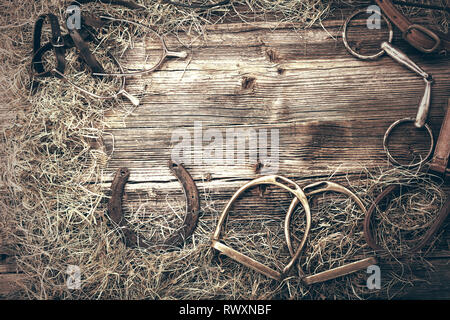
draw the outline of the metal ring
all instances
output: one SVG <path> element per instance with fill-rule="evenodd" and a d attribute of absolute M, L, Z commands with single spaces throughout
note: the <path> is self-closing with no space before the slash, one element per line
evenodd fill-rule
<path fill-rule="evenodd" d="M 236 191 L 225 207 L 219 219 L 216 229 L 212 238 L 211 246 L 223 254 L 248 267 L 275 280 L 282 280 L 287 273 L 291 270 L 299 256 L 306 242 L 309 233 L 311 222 L 311 217 L 309 204 L 305 194 L 301 188 L 294 182 L 284 177 L 276 175 L 271 175 L 255 179 L 246 184 Z M 251 187 L 265 184 L 276 185 L 288 191 L 294 195 L 297 200 L 301 203 L 305 210 L 306 222 L 306 229 L 302 240 L 299 246 L 289 262 L 283 269 L 281 273 L 243 254 L 221 242 L 220 237 L 221 231 L 232 205 L 244 191 Z"/>
<path fill-rule="evenodd" d="M 65 45 L 63 37 L 62 37 L 58 35 L 56 38 L 52 38 L 50 42 L 52 46 L 53 47 L 55 48 L 60 47 L 64 47 Z"/>
<path fill-rule="evenodd" d="M 434 139 L 432 130 L 430 126 L 426 122 L 424 126 L 426 128 L 430 138 L 430 148 L 427 155 L 419 162 L 407 165 L 402 164 L 397 161 L 390 153 L 387 145 L 388 139 L 394 128 L 403 123 L 410 122 L 414 123 L 416 118 L 404 118 L 398 120 L 391 124 L 389 128 L 385 132 L 383 140 L 383 146 L 387 156 L 390 162 L 396 165 L 403 167 L 410 168 L 419 166 L 423 164 L 429 160 L 432 154 L 434 147 Z"/>
<path fill-rule="evenodd" d="M 356 16 L 364 12 L 367 12 L 366 9 L 360 9 L 348 17 L 344 23 L 342 36 L 344 45 L 349 53 L 358 58 L 364 60 L 374 60 L 378 58 L 386 52 L 382 48 L 378 53 L 371 55 L 362 55 L 353 50 L 348 43 L 347 38 L 347 30 L 349 22 Z M 391 43 L 393 39 L 393 30 L 392 25 L 388 19 L 380 12 L 380 16 L 386 21 L 389 31 L 389 35 L 388 42 Z"/>
<path fill-rule="evenodd" d="M 375 230 L 372 224 L 373 216 L 380 203 L 390 195 L 400 191 L 401 187 L 411 187 L 412 185 L 391 184 L 380 193 L 373 202 L 367 211 L 364 222 L 364 236 L 369 246 L 376 251 L 388 251 L 387 249 L 382 247 L 376 240 Z M 436 220 L 431 225 L 416 245 L 408 249 L 408 253 L 414 253 L 419 251 L 429 243 L 432 238 L 437 232 L 444 222 L 450 213 L 450 198 L 447 197 L 446 201 L 437 214 Z"/>
<path fill-rule="evenodd" d="M 158 60 L 151 68 L 136 71 L 132 71 L 126 72 L 122 70 L 120 72 L 112 73 L 93 73 L 94 76 L 104 76 L 125 77 L 129 77 L 141 75 L 145 75 L 154 71 L 162 65 L 165 60 L 169 57 L 175 57 L 184 59 L 188 56 L 186 51 L 177 52 L 168 50 L 168 49 L 163 36 L 160 35 L 149 26 L 141 23 L 125 19 L 122 19 L 105 16 L 100 16 L 101 19 L 107 20 L 113 22 L 121 22 L 136 26 L 141 27 L 148 30 L 158 38 L 161 44 L 161 54 L 158 58 Z"/>

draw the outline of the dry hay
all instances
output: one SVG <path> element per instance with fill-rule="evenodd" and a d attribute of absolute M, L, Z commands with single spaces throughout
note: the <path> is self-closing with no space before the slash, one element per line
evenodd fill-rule
<path fill-rule="evenodd" d="M 296 270 L 280 284 L 215 253 L 208 245 L 217 220 L 200 218 L 195 234 L 183 249 L 167 252 L 156 252 L 125 248 L 119 231 L 112 227 L 105 213 L 107 197 L 101 184 L 110 155 L 105 150 L 102 142 L 105 132 L 104 113 L 113 107 L 128 113 L 129 106 L 120 101 L 98 101 L 84 97 L 68 84 L 53 78 L 43 80 L 36 95 L 31 95 L 29 89 L 29 67 L 33 24 L 39 13 L 56 12 L 62 21 L 64 8 L 55 0 L 24 3 L 5 1 L 1 4 L 1 65 L 3 77 L 0 82 L 0 96 L 7 111 L 3 116 L 11 118 L 11 124 L 2 134 L 1 153 L 3 165 L 0 226 L 4 237 L 9 239 L 8 249 L 15 254 L 18 268 L 26 277 L 16 298 L 45 299 L 202 299 L 222 298 L 237 299 L 363 298 L 390 292 L 399 284 L 412 282 L 413 276 L 405 274 L 406 264 L 396 259 L 395 253 L 383 259 L 397 261 L 398 269 L 389 271 L 391 280 L 383 282 L 385 288 L 375 293 L 366 291 L 364 282 L 367 276 L 364 272 L 308 288 L 300 282 L 298 274 L 316 272 L 371 253 L 364 242 L 360 231 L 362 215 L 348 200 L 340 198 L 322 198 L 324 206 L 317 200 L 310 240 Z M 158 31 L 175 33 L 182 29 L 201 34 L 205 24 L 234 20 L 247 22 L 271 19 L 282 22 L 303 23 L 307 28 L 331 12 L 333 1 L 288 0 L 282 1 L 249 0 L 233 1 L 233 5 L 212 10 L 193 10 L 145 1 L 146 12 L 137 12 L 100 4 L 90 4 L 85 7 L 157 26 Z M 241 232 L 239 220 L 232 214 L 227 225 L 226 240 L 246 253 L 275 268 L 280 268 L 289 258 L 282 232 L 283 216 L 267 215 L 244 226 L 257 233 Z M 365 185 L 349 183 L 355 192 L 369 202 L 382 186 L 392 181 L 418 179 L 430 187 L 425 193 L 418 189 L 414 202 L 423 203 L 420 211 L 408 217 L 409 232 L 419 233 L 434 218 L 426 213 L 435 211 L 443 196 L 439 187 L 417 172 L 411 174 L 400 170 L 384 172 L 363 172 Z M 67 56 L 70 67 L 68 71 L 78 83 L 98 94 L 109 94 L 117 85 L 117 81 L 95 81 L 85 73 L 72 50 Z M 153 227 L 170 230 L 177 221 L 157 220 L 167 212 L 150 211 L 156 225 L 145 226 L 135 218 L 152 208 L 144 202 L 135 209 L 128 207 L 127 216 L 139 234 L 151 240 Z M 399 239 L 400 225 L 404 225 L 398 214 L 380 215 L 382 240 L 390 248 Z M 82 272 L 82 290 L 67 290 L 67 265 L 78 265 Z M 114 35 L 121 55 L 139 33 L 138 29 L 120 33 L 117 28 Z M 208 190 L 201 190 L 203 215 L 217 217 L 221 210 L 212 200 Z M 179 217 L 183 203 L 180 197 L 179 202 L 173 206 L 174 215 Z M 104 46 L 95 47 L 96 57 L 105 57 Z M 300 218 L 292 226 L 301 235 L 302 222 Z M 104 42 L 114 33 L 110 30 L 102 34 Z"/>

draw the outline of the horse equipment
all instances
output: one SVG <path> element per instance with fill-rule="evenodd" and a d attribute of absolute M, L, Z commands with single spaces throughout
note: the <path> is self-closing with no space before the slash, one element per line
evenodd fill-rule
<path fill-rule="evenodd" d="M 391 0 L 375 0 L 377 4 L 388 18 L 395 24 L 402 33 L 403 38 L 412 46 L 421 52 L 428 53 L 438 52 L 441 54 L 446 54 L 450 49 L 450 35 L 434 30 L 430 29 L 418 24 L 415 24 L 410 21 L 395 7 Z M 396 3 L 402 4 L 400 1 Z M 416 4 L 409 4 L 413 6 Z"/>
<path fill-rule="evenodd" d="M 445 117 L 442 125 L 440 131 L 433 157 L 428 168 L 432 171 L 448 176 L 450 173 L 450 169 L 448 168 L 450 152 L 450 99 L 448 99 L 447 109 Z"/>
<path fill-rule="evenodd" d="M 171 171 L 182 185 L 186 201 L 186 211 L 183 226 L 175 233 L 168 238 L 161 244 L 151 246 L 148 244 L 140 241 L 136 234 L 130 229 L 125 220 L 122 208 L 122 199 L 125 185 L 129 179 L 130 171 L 126 168 L 119 168 L 114 177 L 111 187 L 111 197 L 108 203 L 108 215 L 113 222 L 121 228 L 125 238 L 125 242 L 128 247 L 134 247 L 147 248 L 151 247 L 157 250 L 163 250 L 182 246 L 185 240 L 189 238 L 193 233 L 196 227 L 198 221 L 200 209 L 200 200 L 197 187 L 191 176 L 183 166 L 172 161 L 169 161 L 168 164 Z"/>
<path fill-rule="evenodd" d="M 429 165 L 429 170 L 438 174 L 442 175 L 445 179 L 448 175 L 450 171 L 448 167 L 450 148 L 450 100 L 449 98 L 446 114 L 440 132 L 434 155 L 430 164 Z M 381 202 L 388 198 L 389 195 L 394 194 L 401 191 L 401 184 L 395 184 L 394 185 L 390 185 L 378 195 L 368 210 L 364 223 L 364 235 L 369 246 L 375 250 L 384 250 L 376 241 L 374 236 L 373 215 Z M 439 211 L 435 220 L 419 242 L 412 248 L 409 251 L 413 253 L 419 251 L 429 243 L 433 237 L 438 231 L 450 213 L 450 197 L 447 196 L 446 201 Z"/>
<path fill-rule="evenodd" d="M 389 160 L 393 164 L 409 168 L 423 165 L 432 157 L 434 148 L 434 139 L 432 129 L 426 122 L 429 110 L 431 97 L 431 85 L 433 81 L 432 76 L 417 65 L 405 54 L 398 49 L 391 45 L 393 34 L 392 25 L 387 18 L 381 15 L 388 25 L 389 33 L 389 39 L 381 44 L 381 49 L 378 53 L 368 56 L 362 55 L 354 51 L 347 42 L 347 30 L 349 22 L 356 16 L 366 10 L 359 10 L 349 16 L 344 25 L 343 39 L 346 49 L 353 55 L 360 59 L 371 60 L 375 59 L 386 53 L 396 61 L 419 75 L 425 81 L 425 90 L 415 118 L 407 118 L 396 120 L 386 131 L 383 140 L 383 146 Z M 425 128 L 430 140 L 430 147 L 426 156 L 418 162 L 407 165 L 400 164 L 391 154 L 388 147 L 388 140 L 394 128 L 404 123 L 414 123 L 416 128 Z M 437 34 L 419 25 L 412 24 L 400 14 L 389 0 L 376 0 L 385 13 L 403 32 L 404 38 L 411 44 L 423 52 L 431 53 L 439 48 L 448 49 L 450 44 L 445 41 L 446 37 Z M 445 175 L 448 171 L 447 167 L 450 150 L 449 140 L 450 128 L 450 112 L 448 111 L 441 129 L 438 148 L 430 166 L 431 169 Z M 364 224 L 364 236 L 369 246 L 375 250 L 379 251 L 383 249 L 376 241 L 373 234 L 373 216 L 380 203 L 390 195 L 401 190 L 401 185 L 395 184 L 389 186 L 379 194 L 366 213 Z M 440 210 L 435 221 L 415 247 L 411 248 L 410 252 L 420 251 L 431 239 L 443 223 L 450 211 L 449 198 Z M 428 40 L 424 38 L 424 34 L 429 36 Z M 434 44 L 430 43 L 430 39 L 434 39 Z"/>
<path fill-rule="evenodd" d="M 95 17 L 86 15 L 81 15 L 81 29 L 70 28 L 68 33 L 62 37 L 57 17 L 50 13 L 39 16 L 35 24 L 33 46 L 32 72 L 35 77 L 47 77 L 54 76 L 63 79 L 76 89 L 93 98 L 103 100 L 114 99 L 121 95 L 130 100 L 134 106 L 139 105 L 139 99 L 128 93 L 125 89 L 125 77 L 146 74 L 154 71 L 162 64 L 167 57 L 173 57 L 186 58 L 187 52 L 174 52 L 167 49 L 164 39 L 148 26 L 135 22 L 123 19 L 117 19 L 106 16 Z M 126 72 L 113 54 L 108 49 L 107 54 L 120 71 L 114 73 L 105 71 L 101 64 L 96 59 L 89 49 L 88 42 L 92 42 L 99 44 L 93 30 L 115 22 L 120 22 L 142 27 L 154 34 L 161 44 L 161 55 L 155 65 L 148 69 L 131 72 Z M 108 96 L 101 96 L 84 89 L 68 79 L 64 74 L 66 65 L 65 56 L 66 50 L 75 46 L 81 58 L 92 71 L 92 76 L 96 78 L 101 78 L 105 76 L 115 76 L 121 77 L 121 82 L 120 87 L 117 92 Z M 42 59 L 44 54 L 53 49 L 57 64 L 55 68 L 51 70 L 45 70 Z M 43 24 L 46 18 L 48 19 L 51 27 L 52 37 L 51 41 L 41 47 L 41 37 Z M 132 9 L 140 10 L 145 8 L 130 1 L 101 1 L 102 3 L 117 4 Z M 79 5 L 95 1 L 93 0 L 81 0 L 71 3 L 74 5 Z M 34 81 L 32 87 L 34 93 L 38 84 Z"/>
<path fill-rule="evenodd" d="M 393 31 L 392 26 L 388 19 L 382 15 L 380 16 L 386 21 L 389 32 L 389 37 L 387 41 L 382 42 L 380 51 L 375 54 L 369 55 L 363 55 L 352 49 L 348 42 L 347 35 L 348 25 L 353 18 L 366 11 L 364 10 L 358 10 L 348 17 L 345 22 L 342 34 L 344 45 L 350 54 L 360 59 L 367 60 L 373 60 L 378 58 L 385 53 L 402 65 L 419 75 L 425 81 L 425 88 L 423 96 L 419 104 L 418 110 L 415 118 L 405 118 L 395 121 L 387 130 L 383 139 L 383 146 L 389 160 L 396 165 L 402 166 L 391 154 L 388 147 L 389 136 L 396 127 L 403 123 L 412 122 L 416 128 L 425 128 L 430 138 L 430 147 L 426 156 L 421 161 L 403 166 L 410 167 L 414 167 L 419 166 L 428 161 L 432 154 L 434 146 L 434 139 L 432 129 L 426 122 L 429 112 L 431 97 L 431 87 L 433 80 L 432 75 L 426 72 L 409 58 L 407 55 L 391 44 L 393 37 Z"/>
<path fill-rule="evenodd" d="M 376 242 L 374 234 L 373 217 L 376 210 L 379 206 L 382 201 L 386 199 L 391 195 L 402 191 L 402 185 L 398 184 L 390 185 L 378 195 L 372 204 L 369 208 L 365 217 L 364 226 L 364 234 L 366 241 L 371 248 L 377 251 L 384 251 L 385 249 L 380 245 Z M 408 250 L 411 254 L 419 251 L 429 243 L 432 238 L 437 232 L 440 228 L 449 214 L 450 212 L 450 197 L 447 197 L 446 201 L 439 211 L 435 220 L 424 235 L 418 242 L 415 246 Z"/>
<path fill-rule="evenodd" d="M 92 41 L 97 42 L 92 32 L 90 26 L 84 23 L 80 32 L 75 28 L 71 29 L 67 35 L 62 35 L 57 17 L 53 14 L 49 13 L 39 16 L 34 26 L 33 43 L 32 72 L 33 78 L 46 77 L 50 77 L 54 76 L 62 79 L 66 81 L 71 85 L 82 92 L 94 98 L 104 100 L 117 98 L 118 96 L 122 95 L 131 101 L 133 105 L 139 105 L 139 99 L 128 93 L 125 89 L 125 78 L 121 79 L 120 87 L 118 91 L 110 96 L 100 96 L 79 87 L 69 80 L 64 74 L 66 66 L 65 56 L 66 50 L 71 48 L 76 47 L 80 56 L 93 72 L 104 72 L 103 68 L 90 51 L 87 42 Z M 45 70 L 42 58 L 48 51 L 53 51 L 57 64 L 56 68 L 49 70 Z M 52 38 L 49 42 L 41 46 L 41 37 L 43 24 L 47 18 L 51 27 Z M 143 7 L 138 6 L 132 2 L 124 1 L 111 1 L 109 3 L 118 4 L 131 9 L 142 9 Z M 107 55 L 121 71 L 123 70 L 117 59 L 108 51 Z M 38 87 L 38 83 L 33 79 L 32 86 L 32 92 L 35 93 Z M 94 0 L 83 0 L 75 3 L 77 4 L 91 2 Z"/>
<path fill-rule="evenodd" d="M 313 275 L 305 276 L 302 280 L 305 284 L 309 285 L 326 281 L 346 275 L 365 269 L 369 266 L 377 263 L 376 257 L 369 257 L 338 267 L 322 272 Z M 358 196 L 346 188 L 336 183 L 328 181 L 324 181 L 311 184 L 307 186 L 303 189 L 307 197 L 309 197 L 317 194 L 331 191 L 343 194 L 349 196 L 358 206 L 365 215 L 366 213 L 366 208 Z M 294 250 L 292 245 L 291 236 L 289 225 L 293 214 L 298 204 L 298 198 L 293 198 L 287 213 L 285 221 L 285 237 L 291 256 L 294 256 Z"/>
<path fill-rule="evenodd" d="M 311 217 L 309 205 L 305 194 L 301 188 L 294 182 L 284 177 L 275 175 L 260 177 L 249 182 L 236 191 L 223 210 L 214 233 L 211 246 L 225 255 L 250 268 L 275 280 L 281 281 L 292 268 L 300 255 L 303 248 L 306 242 L 310 228 L 311 222 Z M 248 189 L 259 185 L 274 185 L 282 188 L 293 194 L 299 203 L 301 203 L 305 211 L 306 223 L 305 232 L 299 246 L 296 251 L 292 253 L 292 258 L 284 268 L 281 273 L 255 260 L 224 244 L 221 238 L 221 233 L 230 209 L 235 201 Z"/>

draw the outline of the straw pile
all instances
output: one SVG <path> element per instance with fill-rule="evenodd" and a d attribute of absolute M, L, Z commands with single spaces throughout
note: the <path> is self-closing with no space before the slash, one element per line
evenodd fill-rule
<path fill-rule="evenodd" d="M 226 298 L 235 299 L 364 298 L 374 295 L 365 289 L 365 274 L 352 275 L 340 280 L 310 287 L 303 286 L 296 273 L 311 273 L 321 271 L 370 252 L 362 237 L 360 227 L 363 216 L 357 207 L 346 198 L 320 198 L 313 214 L 313 229 L 298 270 L 280 284 L 212 252 L 209 245 L 216 221 L 200 219 L 191 243 L 181 250 L 166 252 L 150 252 L 138 249 L 127 249 L 123 244 L 120 232 L 114 229 L 105 215 L 107 196 L 99 185 L 109 157 L 102 142 L 105 128 L 104 113 L 113 107 L 111 102 L 86 98 L 68 84 L 54 78 L 43 79 L 37 93 L 31 96 L 29 67 L 34 22 L 40 13 L 53 12 L 63 21 L 64 9 L 59 0 L 21 2 L 4 0 L 0 7 L 2 13 L 0 27 L 2 77 L 0 81 L 0 95 L 11 121 L 2 133 L 1 152 L 3 167 L 1 178 L 0 225 L 3 236 L 9 239 L 9 249 L 16 254 L 18 268 L 27 278 L 16 298 L 39 299 L 194 299 Z M 180 30 L 201 33 L 203 24 L 232 20 L 247 21 L 272 19 L 302 23 L 307 27 L 328 16 L 334 1 L 300 0 L 269 1 L 265 0 L 232 1 L 232 5 L 212 10 L 195 10 L 147 1 L 138 1 L 146 6 L 145 13 L 97 3 L 82 7 L 155 25 L 163 32 L 176 32 Z M 405 225 L 400 208 L 409 204 L 399 203 L 387 214 L 380 217 L 380 232 L 387 247 L 401 249 L 395 244 L 402 232 L 420 233 L 434 218 L 427 212 L 435 212 L 444 196 L 438 185 L 417 173 L 410 174 L 399 170 L 363 173 L 365 184 L 361 185 L 349 181 L 355 192 L 368 202 L 387 183 L 393 181 L 421 180 L 423 190 L 415 189 L 414 202 L 420 209 L 409 216 Z M 245 227 L 258 232 L 242 232 L 242 226 L 232 215 L 227 226 L 227 241 L 247 254 L 279 269 L 289 258 L 281 231 L 282 220 L 278 217 L 264 217 Z M 67 57 L 71 69 L 67 71 L 80 85 L 100 95 L 107 95 L 117 87 L 117 81 L 94 81 L 83 69 L 72 50 Z M 392 281 L 385 282 L 385 288 L 375 294 L 384 294 L 395 286 L 413 280 L 404 271 L 403 262 L 398 261 L 400 271 L 392 270 Z M 82 290 L 69 290 L 66 285 L 68 264 L 79 266 L 82 272 Z M 210 198 L 207 190 L 201 190 L 203 214 L 217 217 L 220 210 Z M 133 31 L 114 34 L 115 40 L 123 50 L 139 33 Z M 298 212 L 292 228 L 301 236 L 302 214 Z M 96 57 L 107 56 L 100 46 L 96 51 Z M 115 109 L 127 109 L 118 101 L 113 102 Z M 134 223 L 138 232 L 143 232 L 138 223 Z M 112 29 L 102 35 L 107 39 Z M 384 258 L 394 259 L 395 253 Z"/>

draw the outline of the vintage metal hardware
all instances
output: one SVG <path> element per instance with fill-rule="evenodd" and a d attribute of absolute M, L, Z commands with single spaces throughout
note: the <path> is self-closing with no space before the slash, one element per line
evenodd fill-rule
<path fill-rule="evenodd" d="M 139 105 L 139 99 L 128 93 L 125 89 L 125 77 L 150 73 L 159 67 L 167 57 L 175 57 L 186 58 L 187 52 L 175 52 L 169 51 L 165 43 L 164 38 L 159 35 L 148 26 L 124 19 L 117 19 L 110 17 L 102 16 L 98 18 L 90 16 L 81 15 L 81 29 L 77 30 L 76 28 L 70 29 L 67 35 L 61 35 L 60 27 L 56 16 L 52 14 L 46 14 L 39 17 L 35 24 L 33 42 L 33 54 L 31 68 L 33 78 L 48 77 L 53 76 L 63 79 L 80 92 L 95 99 L 105 100 L 114 99 L 120 96 L 126 97 L 135 106 Z M 111 52 L 107 51 L 108 56 L 118 68 L 120 72 L 112 73 L 107 73 L 89 49 L 88 42 L 100 43 L 93 32 L 94 28 L 99 28 L 113 22 L 122 22 L 142 27 L 152 32 L 161 43 L 161 54 L 160 58 L 156 64 L 148 69 L 131 72 L 126 72 Z M 101 96 L 82 88 L 69 79 L 64 73 L 66 66 L 65 55 L 66 49 L 76 47 L 80 56 L 86 64 L 91 70 L 94 77 L 101 78 L 106 76 L 110 76 L 122 77 L 119 89 L 115 93 L 108 96 Z M 50 70 L 45 70 L 42 59 L 44 54 L 52 50 L 54 52 L 57 64 L 56 67 Z M 41 37 L 43 24 L 46 18 L 49 20 L 52 32 L 52 40 L 41 46 Z M 132 9 L 143 9 L 145 8 L 130 1 L 108 1 L 109 4 L 117 4 Z M 81 0 L 71 3 L 78 5 L 85 3 L 93 2 L 95 0 Z M 38 86 L 36 79 L 33 79 L 32 87 L 32 91 L 35 92 Z"/>
<path fill-rule="evenodd" d="M 377 263 L 376 257 L 369 257 L 345 265 L 312 275 L 305 276 L 302 280 L 305 284 L 309 285 L 326 281 L 333 279 L 356 272 L 360 270 L 365 269 L 369 266 Z M 336 183 L 328 181 L 324 181 L 311 184 L 307 186 L 303 189 L 307 197 L 321 193 L 331 191 L 343 194 L 349 196 L 358 206 L 365 215 L 366 213 L 366 208 L 358 196 L 346 188 Z M 291 236 L 289 225 L 293 214 L 298 204 L 297 198 L 294 198 L 292 201 L 287 213 L 285 221 L 285 237 L 291 256 L 294 256 L 294 250 L 292 245 Z"/>
<path fill-rule="evenodd" d="M 427 156 L 418 162 L 407 165 L 405 167 L 416 167 L 421 165 L 429 160 L 432 154 L 434 146 L 434 140 L 433 133 L 430 126 L 426 122 L 428 116 L 431 100 L 431 86 L 433 82 L 432 76 L 410 59 L 407 55 L 391 44 L 393 36 L 393 31 L 392 26 L 388 19 L 383 15 L 381 15 L 387 24 L 389 32 L 389 40 L 381 43 L 381 49 L 377 54 L 371 55 L 361 55 L 351 48 L 348 42 L 347 37 L 348 24 L 357 15 L 366 11 L 364 10 L 358 10 L 348 17 L 344 23 L 343 34 L 342 33 L 344 45 L 350 54 L 360 59 L 368 60 L 372 60 L 376 59 L 385 53 L 402 65 L 419 75 L 425 81 L 425 88 L 424 93 L 418 107 L 415 119 L 406 118 L 395 121 L 387 130 L 384 136 L 383 145 L 388 158 L 391 162 L 397 165 L 401 165 L 392 155 L 389 151 L 388 145 L 387 143 L 390 135 L 394 128 L 400 124 L 412 121 L 417 128 L 421 128 L 425 127 L 429 135 L 432 142 L 429 150 Z"/>
<path fill-rule="evenodd" d="M 402 33 L 404 39 L 412 46 L 416 48 L 416 49 L 425 53 L 442 52 L 447 52 L 450 48 L 450 36 L 436 30 L 432 30 L 421 25 L 415 24 L 409 21 L 395 6 L 393 2 L 404 5 L 405 3 L 399 1 L 383 0 L 375 0 L 377 4 L 383 12 L 399 29 Z M 449 9 L 444 7 L 428 6 L 431 9 L 448 11 Z M 420 7 L 423 4 L 407 3 L 407 5 Z"/>
<path fill-rule="evenodd" d="M 124 218 L 122 207 L 122 199 L 125 185 L 129 179 L 130 171 L 126 168 L 119 168 L 114 177 L 111 187 L 111 197 L 108 203 L 108 215 L 113 222 L 120 227 L 124 235 L 125 242 L 128 247 L 151 248 L 159 250 L 165 250 L 182 246 L 185 240 L 189 238 L 193 233 L 196 227 L 199 216 L 200 208 L 200 200 L 197 187 L 191 176 L 181 164 L 169 161 L 169 168 L 181 184 L 183 189 L 186 200 L 186 212 L 183 226 L 175 233 L 168 238 L 161 244 L 151 245 L 141 241 L 133 231 L 129 227 Z"/>
<path fill-rule="evenodd" d="M 380 246 L 375 239 L 374 233 L 373 220 L 373 216 L 380 203 L 389 196 L 398 192 L 402 189 L 402 185 L 398 184 L 392 184 L 385 188 L 377 197 L 369 208 L 365 217 L 364 226 L 364 234 L 366 241 L 371 248 L 378 251 L 384 251 L 385 249 Z M 450 197 L 447 197 L 446 201 L 440 210 L 437 217 L 434 222 L 427 231 L 422 238 L 414 247 L 409 250 L 412 253 L 418 252 L 429 243 L 432 238 L 437 232 L 440 228 L 449 214 L 450 212 Z"/>

